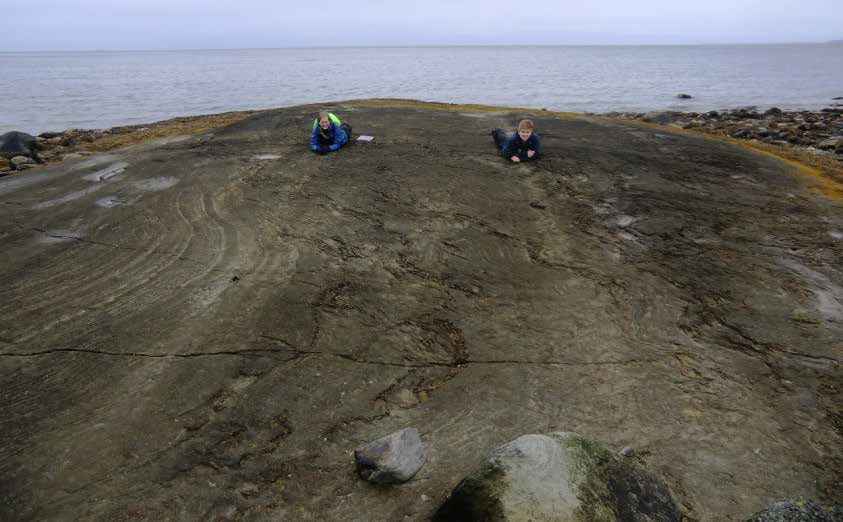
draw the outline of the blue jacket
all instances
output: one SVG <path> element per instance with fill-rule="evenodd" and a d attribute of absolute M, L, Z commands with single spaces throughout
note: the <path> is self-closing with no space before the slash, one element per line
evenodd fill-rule
<path fill-rule="evenodd" d="M 342 147 L 348 141 L 348 137 L 345 131 L 337 125 L 331 120 L 329 120 L 329 127 L 325 132 L 330 140 L 327 144 L 331 152 L 335 151 Z M 312 131 L 310 141 L 311 150 L 316 152 L 320 143 L 319 138 L 321 128 L 317 124 Z"/>
<path fill-rule="evenodd" d="M 508 159 L 515 155 L 522 161 L 527 161 L 530 159 L 537 159 L 541 151 L 541 147 L 539 137 L 534 131 L 526 142 L 522 141 L 517 131 L 509 140 L 502 150 L 502 155 Z M 536 153 L 532 158 L 528 158 L 527 151 L 532 150 Z"/>

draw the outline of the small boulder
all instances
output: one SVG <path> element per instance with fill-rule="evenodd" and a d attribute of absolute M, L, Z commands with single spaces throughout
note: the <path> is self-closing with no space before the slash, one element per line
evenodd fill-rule
<path fill-rule="evenodd" d="M 434 515 L 434 522 L 555 520 L 566 521 L 625 520 L 681 521 L 681 513 L 668 487 L 637 464 L 633 458 L 621 458 L 601 444 L 573 433 L 556 432 L 545 435 L 525 435 L 495 450 L 483 466 L 463 480 Z"/>
<path fill-rule="evenodd" d="M 406 428 L 372 442 L 354 451 L 357 470 L 361 477 L 369 482 L 383 484 L 392 484 L 405 482 L 414 476 L 425 462 L 425 454 L 423 445 L 418 432 L 415 428 Z"/>
<path fill-rule="evenodd" d="M 44 139 L 51 139 L 62 136 L 64 132 L 44 132 L 40 134 L 37 136 Z"/>
<path fill-rule="evenodd" d="M 820 142 L 821 143 L 817 144 L 817 148 L 824 150 L 837 150 L 843 147 L 843 137 L 833 137 Z"/>
<path fill-rule="evenodd" d="M 16 156 L 11 158 L 11 163 L 16 170 L 24 170 L 24 169 L 35 165 L 35 161 L 29 157 L 23 156 Z"/>
<path fill-rule="evenodd" d="M 0 157 L 0 172 L 7 172 L 11 170 L 12 170 L 12 165 L 10 161 L 8 159 Z"/>
<path fill-rule="evenodd" d="M 8 159 L 17 156 L 24 156 L 37 159 L 37 153 L 38 145 L 35 137 L 25 133 L 16 131 L 10 131 L 0 136 L 0 156 L 4 157 Z"/>
<path fill-rule="evenodd" d="M 828 508 L 820 506 L 808 500 L 790 500 L 787 499 L 774 502 L 758 513 L 746 520 L 746 522 L 840 522 L 843 518 L 843 507 L 839 506 Z"/>
<path fill-rule="evenodd" d="M 766 117 L 782 115 L 783 111 L 777 107 L 773 107 L 764 112 L 764 116 Z"/>
<path fill-rule="evenodd" d="M 692 99 L 693 97 L 693 96 L 683 93 L 679 93 L 681 94 L 677 94 L 676 97 L 678 99 Z"/>
<path fill-rule="evenodd" d="M 642 118 L 644 122 L 655 123 L 665 125 L 669 124 L 673 122 L 673 115 L 668 112 L 653 112 L 645 114 Z"/>
<path fill-rule="evenodd" d="M 79 135 L 77 134 L 66 134 L 62 136 L 60 142 L 61 146 L 66 147 L 75 147 L 80 144 Z"/>
<path fill-rule="evenodd" d="M 737 109 L 732 112 L 732 116 L 741 119 L 757 119 L 760 117 L 759 113 L 754 110 L 754 107 L 743 108 Z"/>

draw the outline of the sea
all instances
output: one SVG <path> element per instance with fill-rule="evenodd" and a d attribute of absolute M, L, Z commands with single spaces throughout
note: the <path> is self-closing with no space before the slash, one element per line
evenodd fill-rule
<path fill-rule="evenodd" d="M 646 111 L 668 110 L 705 111 L 749 106 L 817 110 L 839 102 L 832 99 L 843 96 L 843 44 L 818 44 L 663 46 L 482 46 L 140 51 L 42 52 L 0 52 L 0 133 L 15 129 L 35 134 L 72 128 L 100 128 L 153 122 L 175 117 L 365 98 L 404 98 L 442 102 L 490 104 L 577 112 Z M 682 92 L 693 97 L 686 100 L 675 97 Z"/>

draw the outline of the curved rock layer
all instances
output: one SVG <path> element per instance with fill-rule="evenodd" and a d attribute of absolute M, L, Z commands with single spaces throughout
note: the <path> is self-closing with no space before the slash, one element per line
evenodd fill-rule
<path fill-rule="evenodd" d="M 517 123 L 520 114 L 358 105 L 331 108 L 374 142 L 354 144 L 328 157 L 314 156 L 304 145 L 314 106 L 267 111 L 217 133 L 162 142 L 0 180 L 0 519 L 102 519 L 401 520 L 430 518 L 452 488 L 494 448 L 525 433 L 565 430 L 629 447 L 668 482 L 690 516 L 700 519 L 746 518 L 777 497 L 805 497 L 832 504 L 842 491 L 843 221 L 840 203 L 816 196 L 786 164 L 722 143 L 618 123 L 536 116 L 547 154 L 536 164 L 511 165 L 495 153 L 488 130 Z M 418 427 L 429 453 L 425 467 L 409 483 L 384 491 L 357 478 L 351 453 L 359 445 L 410 425 Z"/>

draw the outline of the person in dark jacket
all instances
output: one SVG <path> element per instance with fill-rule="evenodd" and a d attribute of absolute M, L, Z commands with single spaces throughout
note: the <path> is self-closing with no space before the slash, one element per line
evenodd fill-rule
<path fill-rule="evenodd" d="M 538 136 L 534 131 L 534 125 L 532 121 L 527 119 L 520 121 L 516 133 L 510 137 L 506 132 L 501 129 L 494 129 L 492 132 L 493 139 L 504 157 L 514 162 L 520 162 L 538 159 L 541 151 L 540 141 Z"/>
<path fill-rule="evenodd" d="M 341 122 L 339 118 L 332 113 L 326 112 L 320 112 L 318 117 L 314 122 L 310 138 L 310 146 L 312 151 L 321 154 L 325 154 L 336 151 L 348 142 L 351 132 L 351 126 Z"/>

